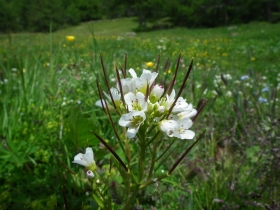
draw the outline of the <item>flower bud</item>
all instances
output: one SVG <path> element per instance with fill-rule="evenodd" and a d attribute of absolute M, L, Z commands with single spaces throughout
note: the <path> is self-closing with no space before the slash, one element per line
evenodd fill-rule
<path fill-rule="evenodd" d="M 94 173 L 90 170 L 89 169 L 86 173 L 88 179 L 90 179 L 94 177 Z"/>
<path fill-rule="evenodd" d="M 150 94 L 149 98 L 152 103 L 156 103 L 160 98 L 164 92 L 164 90 L 163 86 L 157 85 L 155 85 L 152 90 Z"/>

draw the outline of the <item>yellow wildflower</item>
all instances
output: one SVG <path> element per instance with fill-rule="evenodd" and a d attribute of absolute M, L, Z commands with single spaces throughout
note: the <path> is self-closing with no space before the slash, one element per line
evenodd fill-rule
<path fill-rule="evenodd" d="M 154 63 L 152 62 L 147 62 L 146 65 L 147 67 L 152 68 L 154 65 Z"/>
<path fill-rule="evenodd" d="M 74 41 L 75 39 L 75 37 L 73 36 L 66 36 L 66 40 L 70 42 Z"/>

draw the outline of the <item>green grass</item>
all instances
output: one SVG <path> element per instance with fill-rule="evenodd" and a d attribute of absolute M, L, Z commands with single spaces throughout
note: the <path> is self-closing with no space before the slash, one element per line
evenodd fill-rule
<path fill-rule="evenodd" d="M 197 106 L 201 98 L 209 99 L 207 106 L 192 129 L 198 134 L 206 126 L 208 130 L 204 138 L 194 149 L 174 175 L 147 190 L 145 204 L 155 206 L 159 209 L 219 209 L 223 207 L 233 208 L 237 206 L 243 209 L 263 209 L 274 201 L 280 203 L 279 166 L 279 134 L 280 46 L 280 24 L 256 23 L 226 27 L 206 29 L 195 29 L 177 28 L 133 35 L 131 30 L 138 25 L 133 18 L 86 23 L 49 34 L 22 33 L 18 34 L 0 35 L 0 107 L 1 144 L 0 151 L 0 209 L 12 208 L 43 209 L 64 208 L 65 201 L 70 209 L 90 208 L 95 206 L 85 194 L 85 188 L 81 181 L 74 177 L 63 168 L 60 159 L 70 168 L 77 172 L 79 168 L 71 164 L 74 156 L 80 149 L 89 145 L 94 147 L 95 155 L 98 160 L 108 161 L 108 152 L 100 147 L 98 140 L 89 131 L 95 131 L 115 146 L 113 133 L 104 114 L 95 104 L 98 99 L 96 79 L 104 86 L 99 57 L 101 51 L 109 77 L 112 79 L 110 86 L 114 85 L 114 65 L 123 65 L 124 53 L 128 54 L 128 68 L 134 68 L 139 76 L 147 61 L 156 63 L 158 54 L 161 54 L 159 82 L 170 81 L 174 71 L 177 57 L 181 52 L 183 60 L 181 64 L 176 89 L 180 86 L 180 81 L 193 57 L 194 67 L 183 95 L 190 102 Z M 184 150 L 191 142 L 177 140 L 173 151 L 160 170 L 166 171 Z M 67 42 L 65 35 L 75 36 L 75 41 Z M 169 57 L 166 71 L 162 68 Z M 249 79 L 241 80 L 243 75 L 248 75 Z M 260 98 L 267 99 L 264 103 L 259 102 Z M 78 172 L 83 177 L 83 171 Z"/>

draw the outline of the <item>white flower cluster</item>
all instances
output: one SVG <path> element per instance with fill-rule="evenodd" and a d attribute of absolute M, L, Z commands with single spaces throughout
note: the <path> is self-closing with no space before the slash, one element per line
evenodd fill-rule
<path fill-rule="evenodd" d="M 182 139 L 193 139 L 195 133 L 189 129 L 193 123 L 190 118 L 195 116 L 198 112 L 193 108 L 192 104 L 188 104 L 184 98 L 179 97 L 170 113 L 170 109 L 175 99 L 175 90 L 172 90 L 170 95 L 167 94 L 163 96 L 164 91 L 164 87 L 158 84 L 155 84 L 155 80 L 159 73 L 149 71 L 144 69 L 140 77 L 137 77 L 136 73 L 133 69 L 129 69 L 129 72 L 132 78 L 127 78 L 121 79 L 120 83 L 117 83 L 116 88 L 111 88 L 110 91 L 115 104 L 121 111 L 122 115 L 119 120 L 119 125 L 123 127 L 127 127 L 127 137 L 131 139 L 135 137 L 141 126 L 142 126 L 146 129 L 153 125 L 157 124 L 161 130 L 170 137 L 176 137 Z M 99 100 L 95 104 L 100 107 L 104 106 L 104 101 Z M 124 105 L 121 95 L 122 92 L 125 104 Z M 106 97 L 110 99 L 109 95 L 105 93 Z"/>

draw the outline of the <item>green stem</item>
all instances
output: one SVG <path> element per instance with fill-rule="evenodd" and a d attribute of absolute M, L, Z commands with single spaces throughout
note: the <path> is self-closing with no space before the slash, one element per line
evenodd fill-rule
<path fill-rule="evenodd" d="M 173 140 L 165 150 L 156 160 L 157 161 L 162 158 L 162 157 L 170 148 L 174 143 L 176 139 L 174 137 Z"/>
<path fill-rule="evenodd" d="M 145 136 L 145 132 L 144 132 L 140 130 L 137 135 L 139 139 L 140 153 L 140 155 L 138 163 L 138 183 L 142 183 L 141 182 L 143 178 L 145 166 L 146 147 Z"/>
<path fill-rule="evenodd" d="M 152 176 L 154 171 L 154 167 L 156 160 L 155 162 L 156 156 L 156 154 L 158 146 L 158 138 L 159 140 L 157 133 L 156 136 L 156 138 L 153 145 L 153 150 L 152 155 L 151 164 L 148 177 L 148 181 Z"/>
<path fill-rule="evenodd" d="M 141 184 L 139 188 L 142 189 L 153 183 L 157 182 L 163 179 L 164 178 L 169 176 L 168 172 L 167 174 L 162 175 L 154 179 L 150 179 L 147 181 Z"/>
<path fill-rule="evenodd" d="M 131 208 L 136 197 L 138 193 L 140 185 L 136 185 L 134 189 L 133 188 L 133 193 L 129 196 L 127 201 L 125 205 L 122 210 L 131 210 Z"/>
<path fill-rule="evenodd" d="M 98 206 L 102 209 L 104 209 L 104 203 L 100 198 L 99 196 L 93 193 L 92 195 L 95 201 L 97 202 Z"/>
<path fill-rule="evenodd" d="M 144 172 L 145 164 L 145 153 L 146 155 L 145 148 L 146 150 L 145 146 L 144 142 L 140 144 L 140 156 L 139 161 L 138 165 L 139 163 L 138 174 L 139 172 L 138 177 L 138 182 L 140 183 L 142 181 Z"/>

